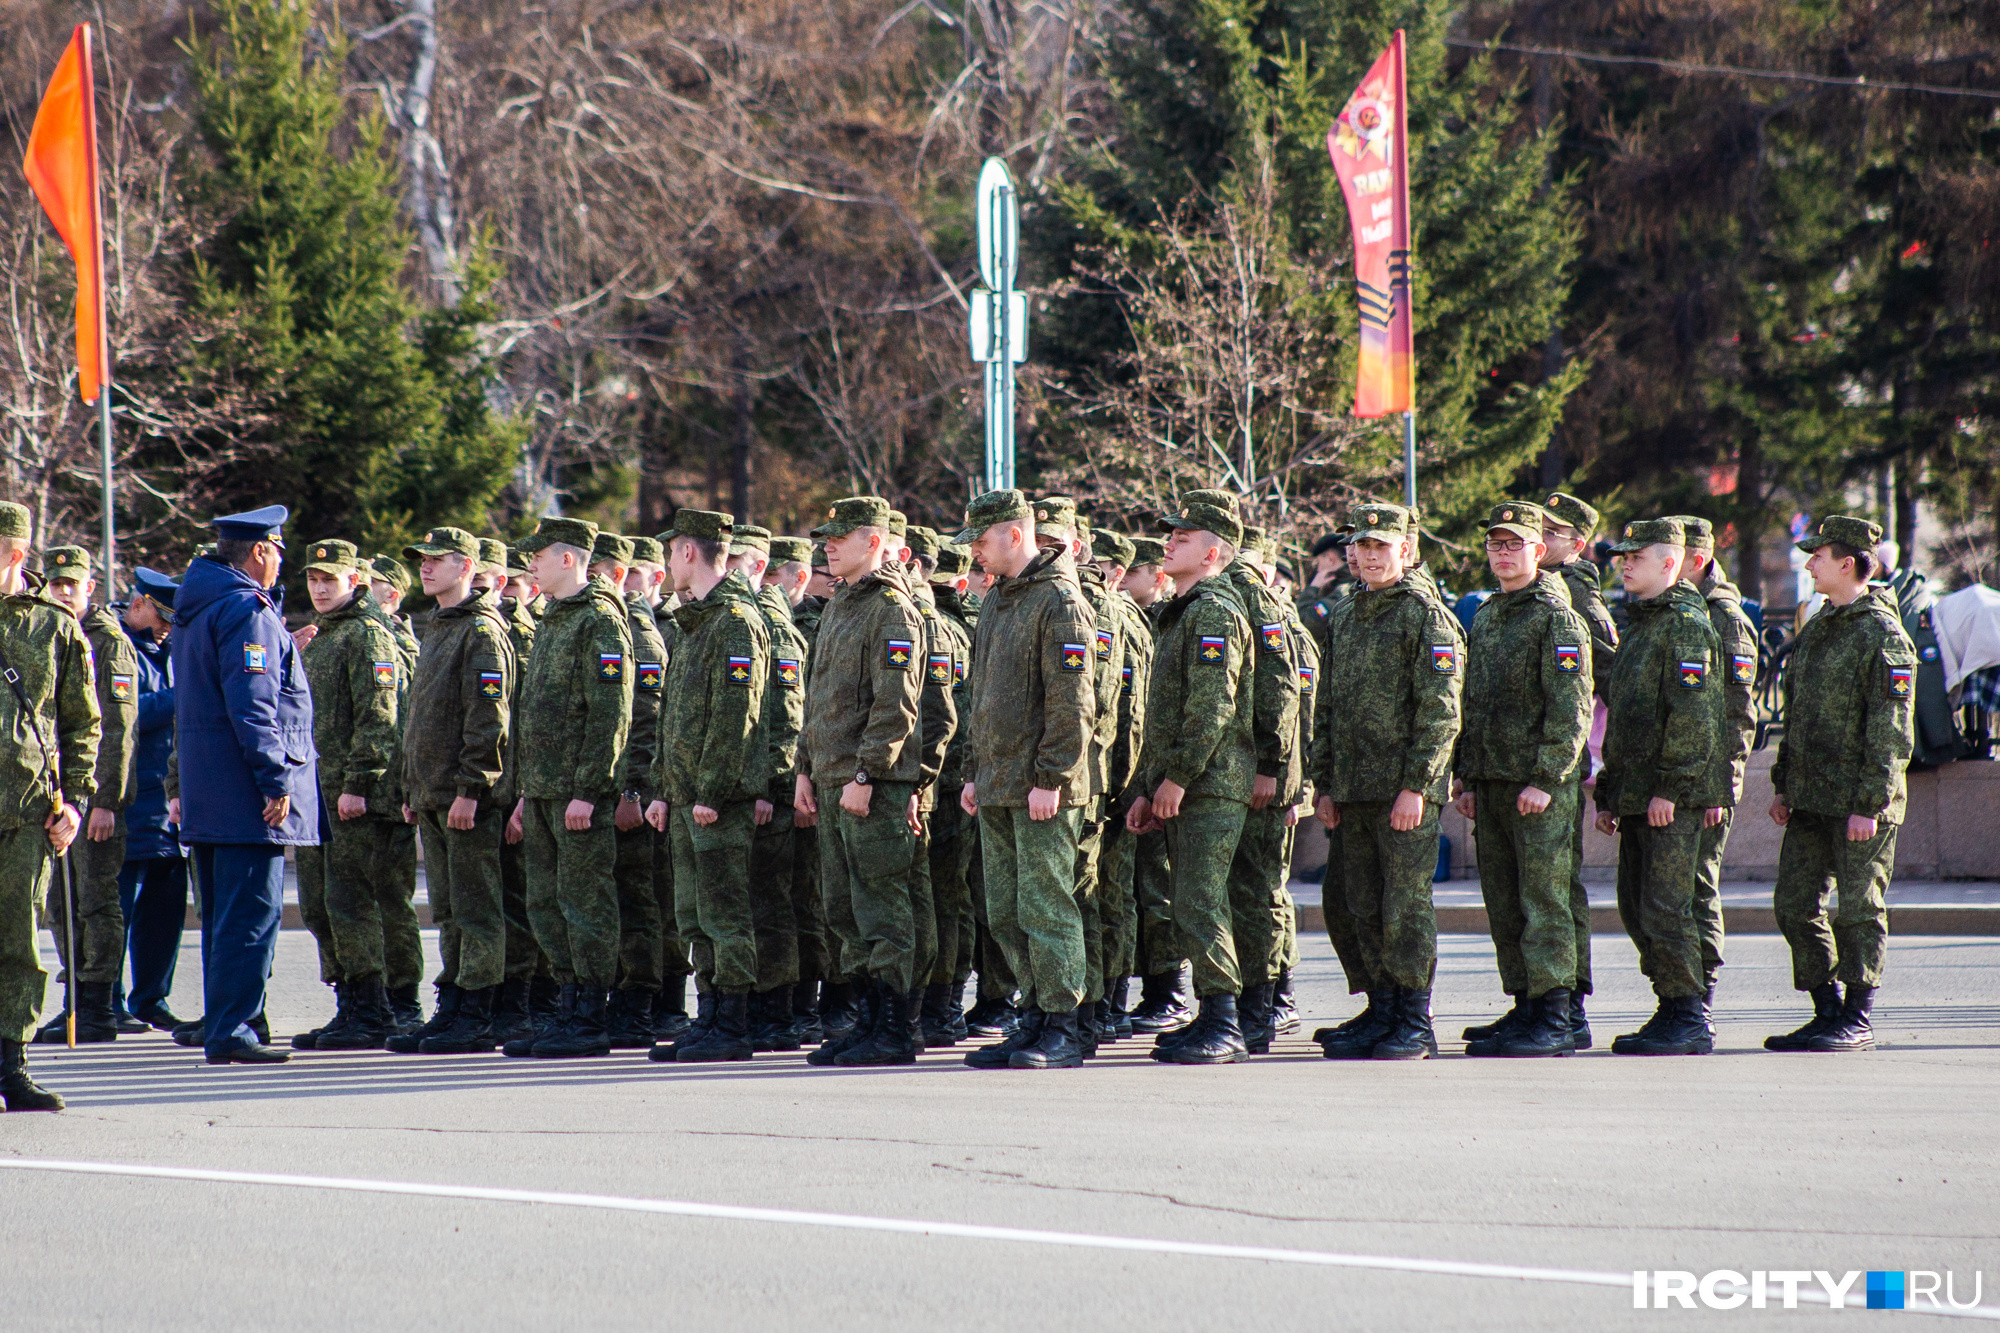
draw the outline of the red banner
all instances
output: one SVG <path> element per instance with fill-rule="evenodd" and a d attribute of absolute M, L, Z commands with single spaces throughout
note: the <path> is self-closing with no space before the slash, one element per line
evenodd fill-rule
<path fill-rule="evenodd" d="M 80 395 L 85 402 L 95 401 L 109 373 L 101 266 L 101 220 L 97 182 L 97 158 L 89 24 L 80 24 L 57 66 L 36 115 L 23 164 L 24 173 L 73 257 L 77 272 L 76 324 Z"/>
<path fill-rule="evenodd" d="M 1372 66 L 1328 132 L 1328 149 L 1347 202 L 1354 238 L 1360 337 L 1355 416 L 1369 418 L 1414 410 L 1414 355 L 1409 262 L 1410 240 L 1404 31 L 1397 29 L 1389 47 Z"/>

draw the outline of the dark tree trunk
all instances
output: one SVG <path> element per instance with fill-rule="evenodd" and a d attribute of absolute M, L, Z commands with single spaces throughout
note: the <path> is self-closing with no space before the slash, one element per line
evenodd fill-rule
<path fill-rule="evenodd" d="M 1752 433 L 1739 447 L 1738 466 L 1736 529 L 1738 549 L 1737 584 L 1745 600 L 1764 601 L 1762 559 L 1766 513 L 1760 444 Z"/>
<path fill-rule="evenodd" d="M 734 365 L 736 382 L 733 398 L 733 426 L 731 440 L 731 512 L 737 523 L 752 523 L 752 452 L 754 441 L 754 398 L 752 382 L 749 372 L 747 351 L 740 344 Z"/>

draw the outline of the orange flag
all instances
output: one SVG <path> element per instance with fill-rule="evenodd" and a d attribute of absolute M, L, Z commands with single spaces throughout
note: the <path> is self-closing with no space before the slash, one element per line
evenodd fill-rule
<path fill-rule="evenodd" d="M 38 110 L 22 169 L 72 255 L 77 269 L 76 325 L 80 391 L 83 402 L 94 402 L 110 374 L 101 265 L 101 215 L 97 185 L 97 143 L 94 115 L 90 24 L 80 24 L 59 62 Z"/>
<path fill-rule="evenodd" d="M 1390 46 L 1372 66 L 1328 132 L 1328 148 L 1347 203 L 1354 239 L 1360 319 L 1360 340 L 1355 416 L 1367 418 L 1414 410 L 1414 360 L 1410 273 L 1410 213 L 1408 185 L 1406 94 L 1403 30 L 1397 30 Z"/>

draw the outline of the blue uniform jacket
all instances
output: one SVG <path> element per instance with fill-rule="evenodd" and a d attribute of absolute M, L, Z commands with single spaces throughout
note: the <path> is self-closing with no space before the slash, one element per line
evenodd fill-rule
<path fill-rule="evenodd" d="M 171 657 L 167 646 L 156 641 L 151 632 L 136 631 L 121 621 L 121 628 L 134 646 L 137 658 L 136 792 L 124 813 L 127 832 L 126 859 L 145 860 L 179 856 L 182 852 L 168 825 L 164 781 L 172 749 L 175 701 Z"/>
<path fill-rule="evenodd" d="M 241 571 L 210 557 L 196 558 L 177 593 L 171 646 L 183 821 L 180 836 L 188 844 L 318 845 L 319 812 L 311 696 L 303 667 L 274 597 Z M 290 796 L 289 816 L 277 829 L 266 826 L 261 815 L 267 800 Z"/>

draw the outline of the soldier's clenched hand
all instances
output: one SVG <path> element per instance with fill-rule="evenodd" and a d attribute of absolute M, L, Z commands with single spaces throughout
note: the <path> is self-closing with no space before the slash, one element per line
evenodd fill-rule
<path fill-rule="evenodd" d="M 1461 787 L 1455 796 L 1452 803 L 1460 815 L 1468 819 L 1475 819 L 1476 803 L 1474 793 L 1468 788 Z"/>
<path fill-rule="evenodd" d="M 1874 837 L 1878 829 L 1878 821 L 1874 817 L 1850 815 L 1847 821 L 1847 837 L 1849 841 L 1862 842 Z"/>
<path fill-rule="evenodd" d="M 86 836 L 90 842 L 106 842 L 115 834 L 117 827 L 117 816 L 113 811 L 100 808 L 92 808 L 88 818 Z"/>
<path fill-rule="evenodd" d="M 1162 821 L 1178 817 L 1186 790 L 1169 779 L 1163 779 L 1158 786 L 1152 800 L 1154 817 Z"/>
<path fill-rule="evenodd" d="M 1600 810 L 1595 819 L 1595 826 L 1600 833 L 1608 836 L 1616 834 L 1618 830 L 1618 818 L 1610 812 Z"/>
<path fill-rule="evenodd" d="M 643 822 L 643 812 L 637 800 L 628 800 L 621 797 L 614 814 L 614 824 L 618 832 L 630 832 L 640 827 Z"/>
<path fill-rule="evenodd" d="M 1404 832 L 1415 830 L 1424 820 L 1424 798 L 1421 793 L 1403 789 L 1392 804 L 1389 823 L 1393 830 Z"/>
<path fill-rule="evenodd" d="M 922 837 L 924 833 L 923 821 L 920 813 L 918 797 L 914 792 L 910 798 L 905 814 L 907 826 L 911 829 L 914 836 Z"/>
<path fill-rule="evenodd" d="M 1671 825 L 1675 817 L 1675 806 L 1672 801 L 1659 797 L 1654 797 L 1648 802 L 1647 817 L 1649 825 L 1656 828 L 1663 828 Z"/>
<path fill-rule="evenodd" d="M 658 832 L 666 833 L 666 825 L 668 813 L 668 806 L 664 801 L 655 800 L 648 807 L 645 814 L 646 822 Z"/>
<path fill-rule="evenodd" d="M 1028 800 L 1028 811 L 1031 821 L 1045 821 L 1054 817 L 1060 807 L 1061 792 L 1055 789 L 1038 788 L 1030 788 Z"/>
<path fill-rule="evenodd" d="M 816 827 L 818 808 L 816 799 L 810 779 L 806 774 L 800 772 L 795 781 L 794 807 L 795 813 L 795 826 L 802 828 Z"/>
<path fill-rule="evenodd" d="M 359 818 L 367 814 L 367 803 L 364 797 L 343 793 L 337 799 L 337 816 L 344 821 Z"/>
<path fill-rule="evenodd" d="M 700 826 L 705 827 L 712 825 L 718 821 L 719 813 L 714 808 L 699 804 L 694 804 L 689 811 L 695 823 Z"/>
<path fill-rule="evenodd" d="M 57 807 L 45 822 L 45 828 L 53 850 L 58 854 L 64 852 L 74 839 L 81 824 L 79 813 L 75 806 L 66 803 Z"/>
<path fill-rule="evenodd" d="M 1275 775 L 1258 774 L 1253 779 L 1250 808 L 1260 810 L 1267 808 L 1275 797 L 1277 789 L 1277 780 Z"/>
<path fill-rule="evenodd" d="M 565 810 L 565 827 L 571 831 L 581 832 L 591 828 L 594 814 L 594 806 L 592 802 L 581 799 L 572 799 Z"/>
<path fill-rule="evenodd" d="M 978 803 L 975 783 L 968 782 L 963 785 L 959 800 L 962 809 L 968 816 L 977 817 L 978 813 Z"/>
<path fill-rule="evenodd" d="M 1725 807 L 1709 807 L 1704 811 L 1703 820 L 1704 829 L 1715 827 L 1722 823 L 1726 811 Z"/>
<path fill-rule="evenodd" d="M 1788 823 L 1790 813 L 1790 809 L 1782 796 L 1774 799 L 1769 809 L 1769 815 L 1773 822 L 1782 827 Z"/>
<path fill-rule="evenodd" d="M 1517 800 L 1517 812 L 1523 816 L 1536 815 L 1546 811 L 1552 799 L 1552 794 L 1534 786 L 1525 786 L 1519 794 Z"/>
<path fill-rule="evenodd" d="M 460 796 L 455 798 L 447 813 L 446 823 L 448 828 L 458 831 L 470 831 L 475 827 L 478 805 L 477 801 L 470 797 Z"/>
<path fill-rule="evenodd" d="M 1341 812 L 1339 807 L 1329 796 L 1319 796 L 1315 805 L 1316 816 L 1329 831 L 1338 828 L 1341 822 Z"/>
<path fill-rule="evenodd" d="M 505 842 L 509 845 L 519 845 L 524 839 L 524 820 L 525 798 L 521 798 L 517 804 L 506 825 L 504 833 Z"/>
<path fill-rule="evenodd" d="M 753 811 L 753 820 L 754 824 L 761 827 L 769 824 L 775 816 L 775 808 L 774 803 L 760 799 L 754 802 Z"/>
<path fill-rule="evenodd" d="M 867 816 L 872 803 L 873 786 L 850 782 L 843 787 L 840 798 L 840 804 L 843 810 L 858 818 Z"/>
<path fill-rule="evenodd" d="M 1151 816 L 1151 803 L 1148 798 L 1141 796 L 1135 799 L 1127 811 L 1125 822 L 1127 830 L 1135 834 L 1143 834 L 1150 831 L 1155 822 Z"/>

